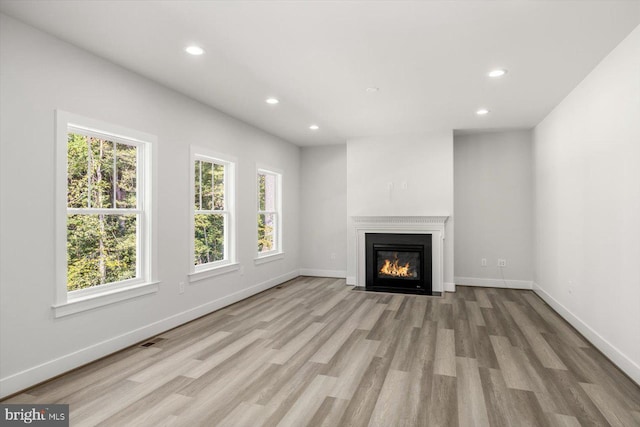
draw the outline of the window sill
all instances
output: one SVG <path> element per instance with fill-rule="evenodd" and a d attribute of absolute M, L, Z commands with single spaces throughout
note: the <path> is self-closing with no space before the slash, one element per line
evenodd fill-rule
<path fill-rule="evenodd" d="M 254 260 L 255 265 L 259 265 L 263 264 L 282 259 L 284 259 L 284 252 L 278 252 L 276 253 L 259 256 L 256 258 Z"/>
<path fill-rule="evenodd" d="M 235 271 L 239 270 L 240 267 L 240 263 L 233 263 L 231 264 L 227 264 L 218 267 L 214 267 L 207 269 L 195 272 L 188 274 L 188 279 L 190 283 L 196 282 L 202 280 Z"/>
<path fill-rule="evenodd" d="M 156 281 L 114 290 L 70 300 L 68 302 L 52 306 L 54 313 L 54 317 L 58 318 L 104 306 L 145 295 L 155 293 L 159 290 L 159 282 Z"/>

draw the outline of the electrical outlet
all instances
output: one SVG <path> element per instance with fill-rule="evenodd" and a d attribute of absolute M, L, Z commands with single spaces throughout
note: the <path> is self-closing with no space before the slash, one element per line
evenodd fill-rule
<path fill-rule="evenodd" d="M 481 266 L 483 267 L 487 267 L 487 260 L 486 258 L 482 258 L 481 261 Z"/>
<path fill-rule="evenodd" d="M 506 267 L 506 259 L 498 259 L 498 267 Z"/>
<path fill-rule="evenodd" d="M 330 255 L 330 259 L 333 260 L 335 260 L 337 256 L 336 253 L 331 253 Z"/>
<path fill-rule="evenodd" d="M 183 294 L 185 291 L 185 282 L 180 282 L 179 285 L 179 294 Z"/>

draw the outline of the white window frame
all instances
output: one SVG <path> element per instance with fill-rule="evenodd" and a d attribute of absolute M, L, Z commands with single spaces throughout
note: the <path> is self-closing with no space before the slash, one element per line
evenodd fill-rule
<path fill-rule="evenodd" d="M 267 166 L 257 165 L 256 169 L 255 182 L 256 218 L 255 226 L 256 248 L 256 256 L 253 262 L 257 265 L 277 260 L 284 258 L 284 254 L 282 234 L 283 223 L 282 206 L 282 191 L 283 173 L 280 169 L 272 168 Z M 276 220 L 276 229 L 274 235 L 274 241 L 275 249 L 264 252 L 258 252 L 257 245 L 258 232 L 257 215 L 264 214 L 275 214 Z M 272 211 L 264 211 L 260 210 L 258 175 L 267 174 L 276 176 L 275 201 L 276 210 Z"/>
<path fill-rule="evenodd" d="M 192 145 L 190 149 L 190 197 L 189 201 L 190 211 L 190 225 L 189 232 L 190 238 L 189 271 L 188 278 L 191 283 L 211 277 L 237 270 L 241 267 L 237 261 L 236 240 L 237 233 L 235 200 L 237 176 L 236 171 L 237 159 L 231 156 L 213 151 L 207 148 Z M 195 215 L 199 212 L 204 213 L 221 214 L 225 215 L 224 250 L 224 259 L 205 264 L 195 265 L 194 261 L 195 247 Z M 195 160 L 200 160 L 225 166 L 224 184 L 225 188 L 225 210 L 197 211 L 194 206 L 195 194 L 195 183 L 197 178 L 195 174 Z"/>
<path fill-rule="evenodd" d="M 52 307 L 56 318 L 84 311 L 158 291 L 157 270 L 154 262 L 157 258 L 157 250 L 153 242 L 156 226 L 152 216 L 156 209 L 156 202 L 154 181 L 157 138 L 153 135 L 63 111 L 56 109 L 56 175 L 55 184 L 56 208 L 55 219 L 56 247 L 55 256 L 56 260 L 55 301 Z M 67 216 L 74 213 L 109 214 L 136 214 L 138 218 L 137 225 L 136 278 L 91 287 L 73 291 L 67 291 Z M 137 164 L 137 207 L 104 209 L 86 208 L 67 208 L 67 141 L 69 131 L 138 147 Z"/>

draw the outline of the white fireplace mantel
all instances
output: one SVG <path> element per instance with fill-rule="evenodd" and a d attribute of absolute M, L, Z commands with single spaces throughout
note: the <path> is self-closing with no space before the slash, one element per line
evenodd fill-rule
<path fill-rule="evenodd" d="M 401 233 L 432 234 L 432 290 L 436 292 L 444 292 L 444 251 L 445 225 L 449 216 L 352 216 L 351 221 L 356 237 L 356 286 L 365 286 L 366 277 L 365 264 L 365 237 L 366 233 Z"/>

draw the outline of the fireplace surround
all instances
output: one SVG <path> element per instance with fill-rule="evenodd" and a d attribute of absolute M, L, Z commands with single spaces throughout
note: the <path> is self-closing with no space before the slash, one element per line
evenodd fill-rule
<path fill-rule="evenodd" d="M 432 287 L 433 294 L 444 292 L 444 253 L 445 225 L 449 217 L 445 216 L 350 216 L 350 226 L 354 243 L 353 252 L 355 264 L 355 277 L 347 278 L 347 283 L 362 288 L 366 288 L 366 253 L 365 234 L 370 233 L 427 234 L 431 235 L 432 247 L 431 255 L 432 259 L 431 265 Z"/>

